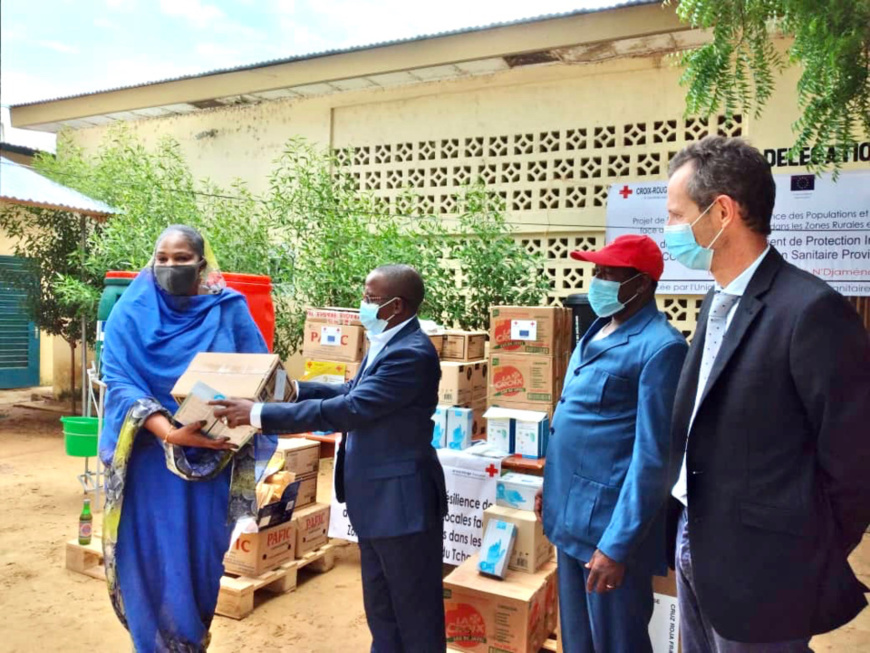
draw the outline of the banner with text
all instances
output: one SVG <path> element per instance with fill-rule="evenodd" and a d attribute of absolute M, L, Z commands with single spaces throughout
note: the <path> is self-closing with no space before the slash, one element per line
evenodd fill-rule
<path fill-rule="evenodd" d="M 828 175 L 797 174 L 793 175 L 774 175 L 777 189 L 770 242 L 788 261 L 828 282 L 834 288 L 845 295 L 870 296 L 870 171 L 843 171 L 836 182 Z M 618 236 L 629 233 L 649 235 L 658 243 L 664 255 L 665 267 L 658 289 L 659 294 L 705 294 L 714 282 L 709 272 L 690 270 L 670 258 L 664 244 L 663 228 L 667 220 L 667 182 L 660 182 L 612 185 L 609 192 L 606 219 L 606 239 L 608 243 Z"/>
<path fill-rule="evenodd" d="M 439 449 L 438 455 L 444 469 L 448 506 L 449 510 L 444 525 L 443 563 L 457 565 L 479 551 L 482 541 L 483 510 L 495 504 L 497 480 L 501 473 L 501 458 L 486 457 L 448 449 Z M 330 538 L 358 541 L 347 514 L 346 505 L 337 501 L 333 495 L 328 533 Z"/>

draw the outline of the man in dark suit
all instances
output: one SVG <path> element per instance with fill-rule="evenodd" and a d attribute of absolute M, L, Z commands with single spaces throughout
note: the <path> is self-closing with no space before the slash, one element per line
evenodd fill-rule
<path fill-rule="evenodd" d="M 823 281 L 791 265 L 767 241 L 777 188 L 762 153 L 741 140 L 708 137 L 676 154 L 670 165 L 666 243 L 671 256 L 690 268 L 711 270 L 716 285 L 703 302 L 697 330 L 681 375 L 674 411 L 670 470 L 674 484 L 669 536 L 675 550 L 683 652 L 808 651 L 809 638 L 850 621 L 865 607 L 864 587 L 856 578 L 846 559 L 860 541 L 870 519 L 870 339 L 852 306 Z"/>
<path fill-rule="evenodd" d="M 273 433 L 332 431 L 345 433 L 336 455 L 335 489 L 338 500 L 346 502 L 351 523 L 359 538 L 365 611 L 373 638 L 372 653 L 444 653 L 445 639 L 442 574 L 443 519 L 447 511 L 444 475 L 432 443 L 433 425 L 431 417 L 437 405 L 440 374 L 439 358 L 429 338 L 421 331 L 416 313 L 424 297 L 424 283 L 415 269 L 401 264 L 379 267 L 367 277 L 360 318 L 367 331 L 371 346 L 354 380 L 344 384 L 298 383 L 296 403 L 256 404 L 237 400 L 218 402 L 227 408 L 214 414 L 227 417 L 230 426 L 251 423 Z"/>

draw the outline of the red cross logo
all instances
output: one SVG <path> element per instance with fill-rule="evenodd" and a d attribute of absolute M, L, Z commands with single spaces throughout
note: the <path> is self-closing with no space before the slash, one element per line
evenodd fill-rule
<path fill-rule="evenodd" d="M 498 472 L 499 470 L 491 463 L 489 467 L 488 467 L 484 470 L 488 473 L 490 478 L 494 477 Z"/>
<path fill-rule="evenodd" d="M 627 199 L 629 195 L 630 195 L 634 192 L 626 185 L 624 185 L 623 189 L 620 190 L 618 194 L 622 195 L 623 199 Z"/>

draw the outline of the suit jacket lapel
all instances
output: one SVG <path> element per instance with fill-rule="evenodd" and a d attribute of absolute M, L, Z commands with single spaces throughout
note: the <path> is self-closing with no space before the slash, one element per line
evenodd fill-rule
<path fill-rule="evenodd" d="M 365 368 L 365 363 L 368 358 L 367 354 L 360 368 L 364 370 L 360 374 L 357 383 L 371 372 L 391 347 L 395 346 L 398 342 L 414 331 L 419 329 L 419 320 L 415 317 L 404 327 L 381 349 L 376 357 L 372 361 L 368 368 Z"/>
<path fill-rule="evenodd" d="M 739 347 L 752 324 L 764 308 L 764 304 L 758 297 L 766 293 L 783 262 L 782 256 L 772 247 L 769 253 L 756 271 L 739 303 L 731 324 L 727 330 L 709 376 L 703 393 L 699 401 L 699 408 Z"/>

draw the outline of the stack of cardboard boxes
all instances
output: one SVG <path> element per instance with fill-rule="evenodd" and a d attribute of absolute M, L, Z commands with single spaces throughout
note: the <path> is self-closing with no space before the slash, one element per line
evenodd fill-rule
<path fill-rule="evenodd" d="M 224 565 L 227 572 L 245 576 L 256 577 L 294 559 L 299 559 L 328 542 L 327 533 L 330 505 L 315 503 L 320 454 L 320 442 L 299 438 L 279 439 L 278 448 L 269 466 L 269 470 L 280 470 L 266 477 L 258 486 L 258 498 L 265 494 L 262 490 L 275 482 L 276 477 L 281 476 L 283 481 L 299 482 L 295 505 L 283 506 L 281 500 L 275 501 L 267 498 L 265 505 L 260 506 L 258 514 L 259 532 L 241 534 L 224 557 Z"/>
<path fill-rule="evenodd" d="M 473 556 L 444 579 L 447 642 L 450 649 L 486 653 L 497 650 L 521 653 L 537 653 L 556 627 L 557 607 L 556 564 L 552 561 L 553 550 L 533 512 L 535 495 L 544 480 L 538 477 L 509 473 L 498 480 L 496 505 L 484 510 L 483 531 L 489 533 L 488 524 L 512 524 L 516 533 L 503 580 L 495 580 L 491 576 L 478 573 L 479 557 Z"/>
<path fill-rule="evenodd" d="M 352 379 L 355 375 L 363 358 L 367 342 L 364 329 L 360 323 L 358 310 L 346 308 L 308 308 L 304 330 L 303 355 L 305 359 L 305 373 L 301 380 L 328 382 L 342 382 Z"/>
<path fill-rule="evenodd" d="M 542 457 L 546 448 L 546 433 L 550 427 L 540 415 L 545 413 L 547 422 L 551 421 L 555 406 L 559 398 L 571 351 L 571 314 L 568 309 L 557 307 L 494 306 L 490 310 L 490 322 L 488 406 L 529 413 L 512 415 L 513 422 L 505 422 L 514 433 L 507 436 L 513 442 L 508 453 L 520 453 L 529 457 Z M 533 438 L 534 446 L 530 448 L 520 447 L 516 434 L 520 433 L 519 424 L 524 421 L 531 423 L 529 434 L 543 429 L 543 437 Z"/>
<path fill-rule="evenodd" d="M 483 416 L 486 410 L 486 401 L 488 369 L 485 353 L 487 333 L 482 331 L 467 331 L 447 330 L 443 336 L 443 347 L 441 351 L 441 379 L 439 387 L 439 405 L 433 418 L 436 426 L 432 445 L 438 448 L 466 449 L 473 439 L 478 439 L 484 436 Z"/>

